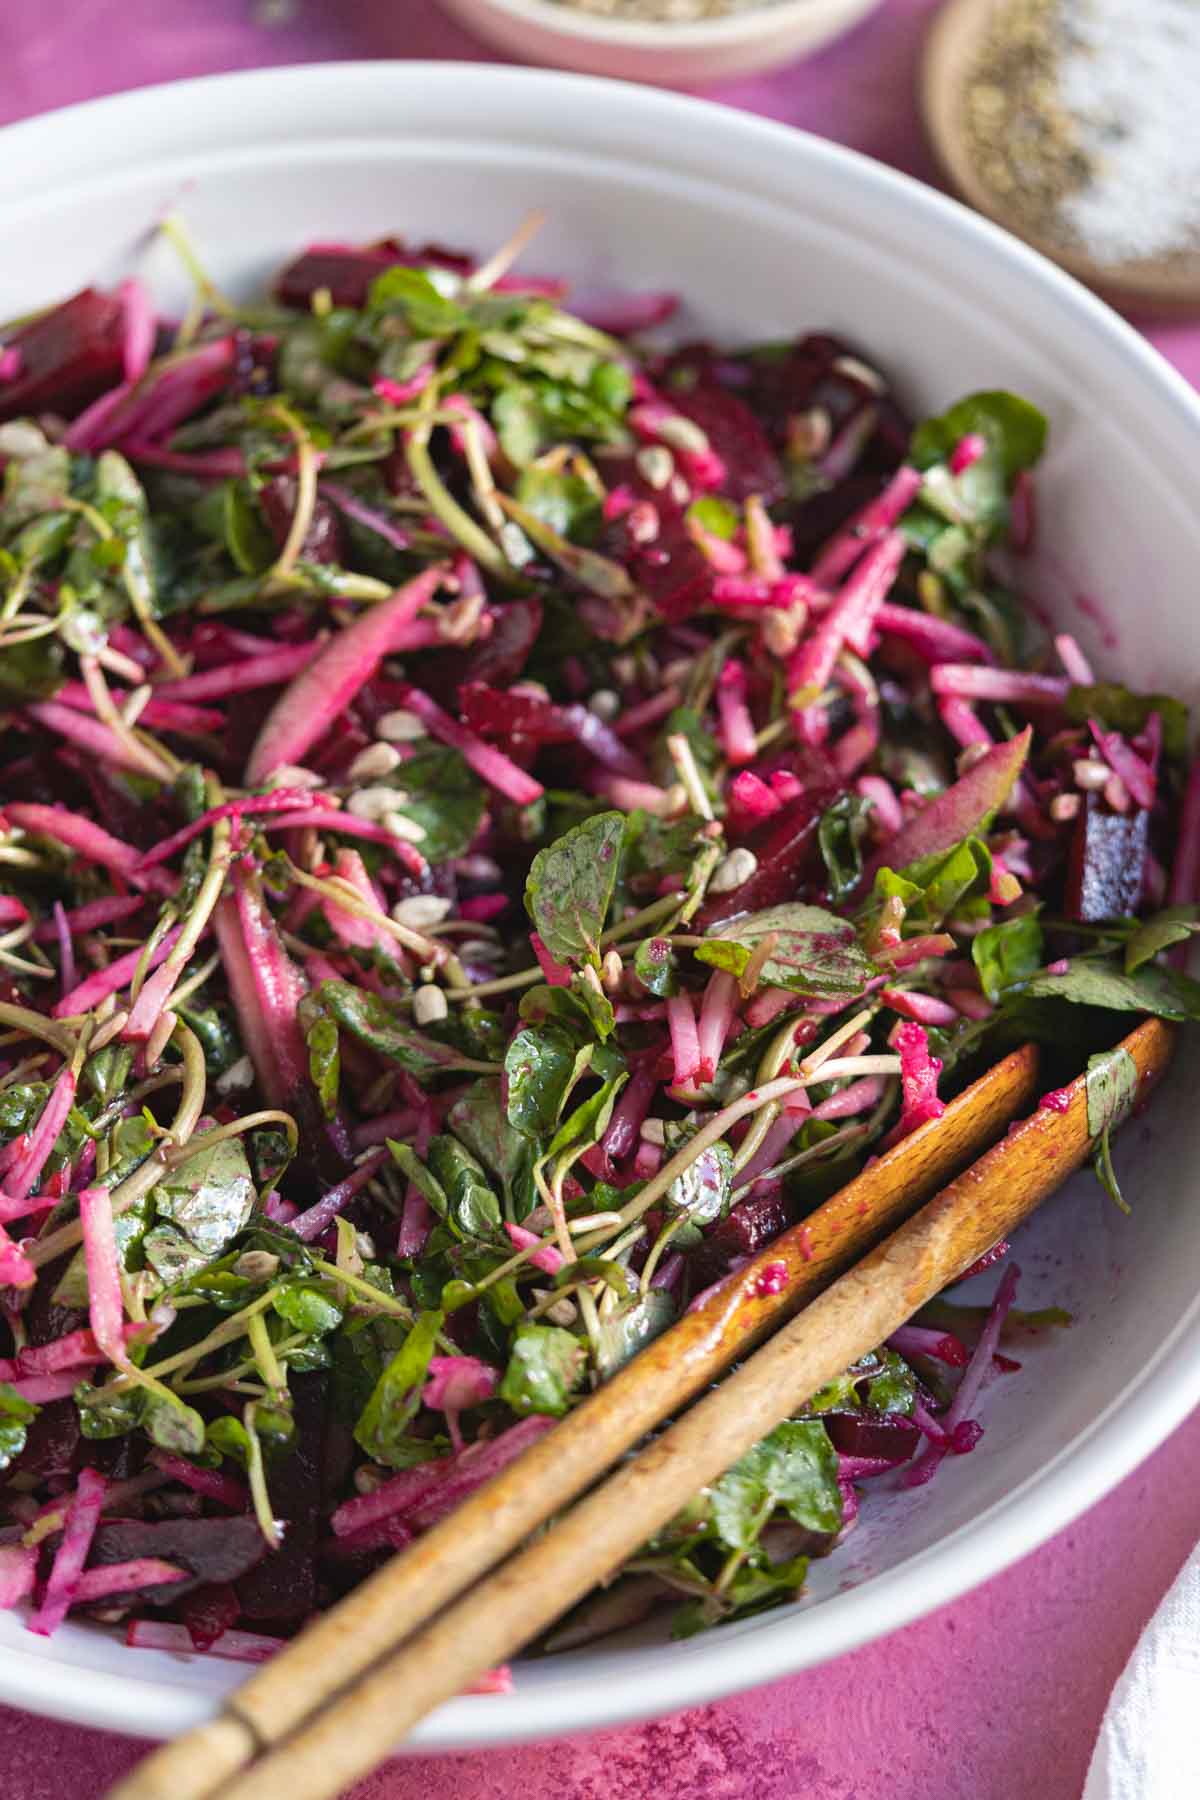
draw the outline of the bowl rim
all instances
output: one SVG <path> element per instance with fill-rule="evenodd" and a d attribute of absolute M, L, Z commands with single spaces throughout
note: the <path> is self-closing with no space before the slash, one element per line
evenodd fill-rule
<path fill-rule="evenodd" d="M 488 13 L 577 42 L 633 51 L 691 51 L 732 45 L 787 32 L 792 25 L 807 22 L 804 15 L 832 24 L 845 17 L 848 23 L 881 0 L 759 0 L 746 10 L 704 20 L 673 22 L 615 18 L 574 9 L 568 0 L 442 0 L 457 18 Z"/>
<path fill-rule="evenodd" d="M 8 126 L 1 132 L 0 207 L 29 204 L 29 190 L 19 171 L 40 168 L 42 193 L 69 184 L 80 174 L 72 143 L 119 144 L 119 164 L 96 158 L 106 176 L 139 154 L 138 130 L 176 131 L 173 151 L 202 156 L 203 138 L 185 129 L 189 117 L 259 120 L 283 95 L 296 119 L 312 120 L 316 101 L 343 86 L 377 93 L 394 110 L 402 83 L 416 83 L 427 99 L 437 89 L 450 119 L 465 112 L 468 90 L 510 88 L 528 116 L 557 93 L 573 107 L 622 110 L 705 143 L 709 155 L 723 136 L 771 159 L 803 163 L 810 175 L 849 178 L 880 201 L 957 238 L 982 264 L 1013 273 L 1070 313 L 1074 329 L 1099 341 L 1200 449 L 1200 396 L 1139 333 L 1069 275 L 1001 228 L 931 187 L 841 145 L 710 101 L 597 77 L 500 65 L 384 60 L 305 65 L 213 75 L 149 86 L 63 108 Z M 843 1592 L 809 1613 L 787 1614 L 735 1638 L 716 1632 L 680 1647 L 679 1655 L 656 1653 L 652 1682 L 646 1679 L 647 1652 L 623 1652 L 627 1667 L 598 1680 L 564 1674 L 557 1692 L 573 1733 L 690 1707 L 812 1667 L 888 1634 L 951 1601 L 1037 1548 L 1128 1476 L 1200 1402 L 1200 1293 L 1151 1356 L 1111 1397 L 1101 1412 L 1026 1481 L 967 1523 L 891 1571 Z M 57 1663 L 49 1645 L 33 1638 L 28 1649 L 0 1645 L 0 1698 L 43 1715 L 143 1736 L 168 1736 L 213 1714 L 214 1695 L 150 1677 Z M 509 1696 L 451 1701 L 408 1740 L 413 1751 L 474 1747 L 546 1737 L 547 1689 L 519 1685 Z M 805 1622 L 820 1614 L 820 1633 Z"/>

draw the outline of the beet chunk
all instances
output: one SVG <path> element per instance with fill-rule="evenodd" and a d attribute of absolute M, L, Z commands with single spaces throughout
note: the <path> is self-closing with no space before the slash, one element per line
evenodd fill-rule
<path fill-rule="evenodd" d="M 833 1412 L 822 1415 L 822 1420 L 835 1449 L 844 1455 L 904 1461 L 915 1452 L 921 1433 L 914 1421 L 903 1414 L 863 1411 L 842 1413 Z"/>
<path fill-rule="evenodd" d="M 130 1520 L 103 1521 L 97 1529 L 90 1558 L 91 1565 L 110 1565 L 145 1557 L 158 1558 L 190 1571 L 187 1579 L 146 1589 L 143 1598 L 154 1606 L 170 1604 L 207 1585 L 227 1583 L 246 1575 L 264 1556 L 267 1548 L 257 1521 L 250 1514 L 220 1518 L 184 1518 L 153 1522 Z"/>
<path fill-rule="evenodd" d="M 1068 918 L 1085 923 L 1100 922 L 1135 913 L 1142 893 L 1149 834 L 1149 813 L 1144 809 L 1121 813 L 1110 810 L 1098 794 L 1088 793 L 1076 820 L 1070 852 L 1064 908 Z"/>
<path fill-rule="evenodd" d="M 13 381 L 0 385 L 0 420 L 50 410 L 71 416 L 124 378 L 123 307 L 117 298 L 87 287 L 56 308 L 29 323 L 7 339 L 7 347 L 19 351 L 21 369 Z"/>
<path fill-rule="evenodd" d="M 270 1625 L 300 1624 L 313 1610 L 316 1602 L 315 1556 L 322 1499 L 323 1446 L 327 1381 L 322 1373 L 296 1376 L 291 1385 L 297 1433 L 294 1447 L 285 1459 L 268 1469 L 268 1485 L 276 1517 L 287 1522 L 283 1544 L 238 1582 L 238 1595 L 245 1620 Z"/>
<path fill-rule="evenodd" d="M 772 1192 L 749 1198 L 734 1206 L 726 1217 L 706 1233 L 703 1244 L 694 1252 L 694 1263 L 700 1283 L 713 1282 L 726 1273 L 735 1261 L 753 1256 L 776 1237 L 792 1223 L 792 1209 L 780 1192 Z"/>
<path fill-rule="evenodd" d="M 715 384 L 706 384 L 673 396 L 676 406 L 705 432 L 713 449 L 726 466 L 726 477 L 720 491 L 739 503 L 756 494 L 767 505 L 773 504 L 786 494 L 786 481 L 782 467 L 760 422 L 738 395 Z"/>
<path fill-rule="evenodd" d="M 317 246 L 299 256 L 282 271 L 276 284 L 276 296 L 285 305 L 307 311 L 314 293 L 322 289 L 329 291 L 334 306 L 360 308 L 365 304 L 371 284 L 378 275 L 402 260 L 403 251 L 397 243 L 389 243 L 366 249 Z"/>

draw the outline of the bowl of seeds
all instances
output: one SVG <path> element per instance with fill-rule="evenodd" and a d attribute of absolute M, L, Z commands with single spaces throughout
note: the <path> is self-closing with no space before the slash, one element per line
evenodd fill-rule
<path fill-rule="evenodd" d="M 1191 0 L 1008 0 L 947 0 L 929 36 L 921 93 L 927 129 L 948 180 L 963 198 L 1127 310 L 1180 314 L 1200 311 L 1200 6 Z"/>
<path fill-rule="evenodd" d="M 695 86 L 771 68 L 819 49 L 874 10 L 881 0 L 442 0 L 446 10 L 485 41 L 521 60 L 673 87 Z"/>

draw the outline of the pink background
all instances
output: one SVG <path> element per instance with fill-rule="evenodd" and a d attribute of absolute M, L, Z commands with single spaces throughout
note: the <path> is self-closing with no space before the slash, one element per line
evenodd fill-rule
<path fill-rule="evenodd" d="M 641 1727 L 511 1750 L 393 1763 L 355 1790 L 355 1800 L 692 1800 L 1009 1800 L 1036 1793 L 1044 1800 L 1077 1800 L 1107 1694 L 1144 1623 L 1200 1533 L 1200 1412 L 1150 1460 L 1072 1529 L 971 1596 L 871 1648 L 769 1688 Z M 296 0 L 289 24 L 255 24 L 252 0 L 0 0 L 0 122 L 118 89 L 190 75 L 284 62 L 363 57 L 487 58 L 487 51 L 443 17 L 433 0 Z M 926 179 L 934 178 L 912 107 L 916 61 L 933 0 L 886 0 L 874 17 L 823 55 L 766 77 L 725 84 L 714 97 L 842 141 Z M 0 1708 L 0 1762 L 4 1800 L 92 1800 L 137 1759 L 140 1746 L 129 1740 L 42 1722 Z M 1150 330 L 1151 338 L 1189 378 L 1200 384 L 1200 328 L 1175 325 Z"/>

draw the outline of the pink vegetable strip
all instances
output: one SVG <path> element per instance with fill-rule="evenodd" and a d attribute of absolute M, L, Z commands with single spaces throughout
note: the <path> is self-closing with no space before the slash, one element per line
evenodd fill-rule
<path fill-rule="evenodd" d="M 868 886 L 880 866 L 901 869 L 927 855 L 952 849 L 965 836 L 980 829 L 983 821 L 1007 802 L 1024 764 L 1033 734 L 1028 726 L 1018 736 L 989 750 L 953 785 L 927 802 L 871 859 L 864 870 L 862 887 Z"/>
<path fill-rule="evenodd" d="M 53 921 L 59 953 L 59 978 L 61 988 L 65 991 L 76 985 L 77 973 L 71 932 L 65 909 L 60 900 L 56 900 L 53 909 Z"/>
<path fill-rule="evenodd" d="M 62 916 L 71 934 L 82 934 L 131 917 L 145 905 L 145 899 L 140 895 L 108 896 L 71 909 L 65 909 Z M 40 922 L 33 932 L 33 941 L 41 943 L 54 942 L 58 936 L 57 923 L 54 919 Z"/>
<path fill-rule="evenodd" d="M 138 873 L 167 860 L 217 822 L 226 819 L 238 819 L 248 815 L 304 809 L 316 804 L 330 805 L 329 797 L 307 789 L 293 788 L 279 788 L 262 795 L 252 795 L 209 809 L 198 818 L 161 841 L 143 856 L 138 866 Z"/>
<path fill-rule="evenodd" d="M 994 741 L 991 734 L 978 718 L 970 701 L 957 696 L 941 696 L 937 702 L 938 713 L 946 729 L 960 746 L 967 748 L 977 745 L 990 746 Z"/>
<path fill-rule="evenodd" d="M 124 1309 L 119 1274 L 120 1267 L 115 1237 L 111 1195 L 107 1189 L 93 1186 L 81 1190 L 79 1201 L 88 1285 L 88 1310 L 92 1334 L 98 1347 L 111 1362 L 118 1365 L 126 1362 Z"/>
<path fill-rule="evenodd" d="M 537 932 L 530 932 L 530 942 L 544 978 L 551 987 L 569 987 L 572 977 L 569 967 L 559 962 L 551 956 Z"/>
<path fill-rule="evenodd" d="M 20 802 L 5 802 L 2 813 L 10 825 L 29 833 L 50 838 L 72 850 L 83 860 L 107 869 L 138 886 L 143 886 L 159 892 L 169 892 L 175 884 L 166 873 L 142 879 L 135 874 L 142 855 L 136 848 L 113 836 L 93 821 L 62 807 Z"/>
<path fill-rule="evenodd" d="M 334 901 L 322 898 L 319 903 L 327 923 L 342 943 L 365 950 L 375 950 L 407 969 L 410 965 L 399 943 L 379 925 L 338 905 Z M 386 901 L 376 889 L 358 852 L 347 847 L 338 850 L 334 860 L 334 873 L 343 880 L 368 904 L 386 914 Z"/>
<path fill-rule="evenodd" d="M 227 698 L 237 693 L 288 683 L 306 668 L 322 650 L 322 642 L 316 641 L 270 649 L 236 664 L 223 665 L 161 684 L 156 690 L 156 697 L 164 700 L 189 701 Z"/>
<path fill-rule="evenodd" d="M 1060 633 L 1054 639 L 1054 645 L 1068 679 L 1075 685 L 1090 686 L 1094 684 L 1095 678 L 1090 663 L 1073 635 L 1068 633 Z"/>
<path fill-rule="evenodd" d="M 321 481 L 320 492 L 329 498 L 343 514 L 373 532 L 394 548 L 401 551 L 410 548 L 412 540 L 409 532 L 376 508 L 369 506 L 349 489 L 336 482 Z M 376 392 L 384 385 L 394 389 L 398 384 L 376 382 Z M 383 396 L 398 404 L 393 393 Z M 421 386 L 427 385 L 428 374 Z"/>
<path fill-rule="evenodd" d="M 321 1235 L 355 1195 L 363 1189 L 380 1169 L 390 1161 L 390 1152 L 385 1148 L 369 1156 L 344 1180 L 333 1187 L 315 1204 L 292 1221 L 291 1229 L 302 1241 L 311 1242 Z"/>
<path fill-rule="evenodd" d="M 533 804 L 544 792 L 542 785 L 493 746 L 488 745 L 447 713 L 420 689 L 405 684 L 400 694 L 398 704 L 418 717 L 431 735 L 455 748 L 480 778 L 514 804 L 523 807 Z"/>
<path fill-rule="evenodd" d="M 716 687 L 716 699 L 722 744 L 727 759 L 732 765 L 752 761 L 757 753 L 756 734 L 747 702 L 747 681 L 745 667 L 735 659 L 729 659 L 722 668 Z"/>
<path fill-rule="evenodd" d="M 892 1334 L 887 1341 L 889 1346 L 906 1358 L 919 1354 L 931 1356 L 950 1366 L 962 1367 L 968 1362 L 968 1353 L 961 1340 L 951 1333 L 908 1324 Z"/>
<path fill-rule="evenodd" d="M 105 1478 L 93 1469 L 85 1468 L 80 1472 L 75 1493 L 67 1512 L 62 1541 L 54 1561 L 41 1605 L 30 1618 L 28 1628 L 38 1635 L 51 1636 L 62 1622 L 75 1598 L 79 1579 L 83 1571 L 101 1513 L 106 1485 Z"/>
<path fill-rule="evenodd" d="M 295 678 L 276 702 L 260 731 L 247 761 L 246 784 L 257 785 L 274 769 L 285 764 L 298 764 L 374 675 L 383 657 L 395 651 L 422 607 L 431 601 L 445 577 L 445 568 L 439 564 L 422 572 L 390 597 L 360 614 L 353 624 L 322 647 L 313 661 Z"/>
<path fill-rule="evenodd" d="M 90 1011 L 109 995 L 120 991 L 131 981 L 143 959 L 144 950 L 137 948 L 128 952 L 103 969 L 95 972 L 56 1002 L 52 1010 L 53 1017 L 64 1018 Z M 147 971 L 153 971 L 166 959 L 180 935 L 182 927 L 173 927 L 160 940 L 146 963 Z"/>
<path fill-rule="evenodd" d="M 135 1594 L 145 1589 L 189 1579 L 189 1571 L 159 1558 L 145 1557 L 125 1562 L 100 1566 L 86 1571 L 78 1578 L 70 1605 L 92 1604 L 117 1594 Z"/>
<path fill-rule="evenodd" d="M 965 664 L 943 663 L 932 668 L 929 681 L 935 694 L 1001 703 L 1042 705 L 1049 704 L 1060 705 L 1065 701 L 1070 684 L 1067 678 Z"/>
<path fill-rule="evenodd" d="M 535 1249 L 528 1260 L 531 1265 L 551 1275 L 556 1274 L 565 1262 L 562 1253 L 552 1245 L 545 1245 L 539 1249 Z M 520 1250 L 531 1249 L 542 1242 L 537 1234 L 522 1226 L 506 1222 L 504 1228 L 515 1249 Z"/>
<path fill-rule="evenodd" d="M 119 284 L 117 291 L 123 310 L 123 369 L 126 382 L 136 383 L 146 371 L 154 351 L 156 332 L 156 318 L 149 295 L 143 283 L 138 278 L 129 278 Z"/>
<path fill-rule="evenodd" d="M 824 619 L 788 661 L 787 676 L 789 693 L 809 705 L 829 682 L 839 651 L 847 641 L 859 643 L 874 624 L 876 613 L 894 584 L 905 552 L 904 540 L 898 532 L 888 532 L 867 550 Z"/>
<path fill-rule="evenodd" d="M 876 1105 L 882 1096 L 886 1078 L 875 1076 L 868 1076 L 852 1083 L 813 1107 L 812 1118 L 820 1120 L 836 1120 L 859 1116 Z"/>
<path fill-rule="evenodd" d="M 915 499 L 922 482 L 922 475 L 909 465 L 901 465 L 878 496 L 863 507 L 838 532 L 818 556 L 810 571 L 811 579 L 826 588 L 839 580 L 867 548 L 890 530 Z"/>
<path fill-rule="evenodd" d="M 51 1375 L 19 1378 L 11 1384 L 21 1398 L 38 1405 L 47 1404 L 60 1399 L 70 1398 L 79 1384 L 80 1375 L 78 1370 Z M 9 1276 L 3 1272 L 3 1262 L 0 1258 L 0 1283 L 7 1285 L 32 1285 L 31 1281 L 23 1283 L 11 1282 Z M 34 1273 L 30 1265 L 31 1278 Z"/>
<path fill-rule="evenodd" d="M 36 1576 L 38 1558 L 36 1549 L 16 1544 L 0 1545 L 0 1610 L 10 1610 L 32 1595 Z"/>
<path fill-rule="evenodd" d="M 513 1425 L 492 1439 L 472 1444 L 453 1460 L 445 1479 L 425 1498 L 405 1513 L 406 1522 L 421 1530 L 427 1529 L 456 1508 L 469 1495 L 516 1459 L 533 1442 L 554 1426 L 555 1420 L 542 1416 L 534 1416 Z"/>
<path fill-rule="evenodd" d="M 242 1482 L 221 1471 L 202 1468 L 183 1458 L 161 1450 L 153 1450 L 149 1459 L 163 1475 L 235 1513 L 247 1511 L 250 1503 L 249 1489 Z"/>
<path fill-rule="evenodd" d="M 242 867 L 235 867 L 232 878 L 235 892 L 222 898 L 213 914 L 214 928 L 242 1039 L 249 1054 L 262 1092 L 273 1106 L 284 1108 L 307 1077 L 307 1053 L 296 1010 L 307 989 L 304 978 L 286 953 L 258 887 L 250 883 Z"/>
<path fill-rule="evenodd" d="M 890 1147 L 904 1138 L 926 1121 L 940 1117 L 945 1112 L 945 1103 L 937 1095 L 937 1078 L 941 1071 L 941 1062 L 930 1055 L 926 1030 L 922 1025 L 908 1020 L 896 1030 L 893 1041 L 901 1062 L 902 1109 L 898 1123 L 884 1140 L 885 1147 Z"/>
<path fill-rule="evenodd" d="M 17 1377 L 59 1373 L 71 1369 L 95 1364 L 105 1359 L 108 1352 L 99 1345 L 92 1330 L 81 1328 L 40 1346 L 22 1348 L 16 1353 L 15 1366 Z M 128 1323 L 121 1326 L 122 1341 L 127 1342 L 154 1329 L 146 1323 Z"/>
<path fill-rule="evenodd" d="M 1010 1265 L 999 1285 L 981 1335 L 968 1363 L 951 1405 L 939 1427 L 940 1435 L 927 1434 L 926 1441 L 906 1473 L 905 1485 L 920 1486 L 932 1478 L 944 1457 L 951 1452 L 962 1453 L 973 1448 L 982 1434 L 980 1429 L 968 1416 L 975 1403 L 998 1346 L 1005 1319 L 1015 1299 L 1020 1272 L 1016 1265 Z"/>
<path fill-rule="evenodd" d="M 884 1004 L 902 1016 L 928 1026 L 944 1026 L 957 1023 L 958 1017 L 956 1009 L 935 996 L 908 990 L 902 990 L 884 987 L 880 993 L 880 998 Z"/>
<path fill-rule="evenodd" d="M 0 1191 L 0 1225 L 5 1225 L 39 1212 L 49 1211 L 59 1204 L 61 1196 L 50 1194 L 30 1194 L 18 1201 Z"/>
<path fill-rule="evenodd" d="M 484 1403 L 494 1397 L 500 1382 L 499 1371 L 474 1356 L 456 1355 L 452 1356 L 436 1356 L 430 1359 L 427 1379 L 422 1394 L 422 1402 L 425 1406 L 446 1413 L 452 1442 L 457 1452 L 463 1447 L 459 1423 L 460 1412 Z"/>
<path fill-rule="evenodd" d="M 132 748 L 107 725 L 90 715 L 79 712 L 54 700 L 27 703 L 25 710 L 37 722 L 100 761 L 142 775 L 154 772 L 160 765 L 150 752 Z"/>
<path fill-rule="evenodd" d="M 702 998 L 697 1030 L 699 1065 L 715 1072 L 737 1011 L 739 992 L 736 978 L 730 972 L 718 969 L 710 976 Z"/>
<path fill-rule="evenodd" d="M 382 823 L 362 819 L 345 811 L 322 808 L 312 808 L 279 816 L 268 816 L 260 822 L 259 829 L 265 833 L 287 829 L 297 830 L 309 827 L 355 837 L 387 846 L 410 873 L 419 877 L 425 873 L 428 865 L 416 846 L 392 832 Z"/>
<path fill-rule="evenodd" d="M 990 647 L 976 635 L 959 626 L 908 606 L 885 602 L 875 614 L 875 625 L 881 634 L 897 636 L 908 642 L 919 654 L 932 663 L 976 661 L 991 665 L 995 659 Z"/>
<path fill-rule="evenodd" d="M 696 1016 L 691 995 L 685 991 L 667 998 L 666 1013 L 670 1033 L 674 1070 L 673 1080 L 676 1087 L 688 1087 L 697 1079 L 707 1078 L 703 1071 Z"/>
<path fill-rule="evenodd" d="M 244 1663 L 262 1663 L 285 1647 L 286 1639 L 240 1630 L 226 1630 L 202 1652 L 197 1651 L 188 1628 L 184 1625 L 147 1619 L 130 1620 L 126 1628 L 126 1643 L 128 1647 L 178 1654 L 203 1654 Z"/>
<path fill-rule="evenodd" d="M 1149 809 L 1154 805 L 1157 787 L 1155 772 L 1146 761 L 1133 750 L 1119 732 L 1105 730 L 1097 720 L 1090 718 L 1088 722 L 1091 735 L 1102 756 L 1112 770 L 1118 775 L 1136 804 Z"/>
<path fill-rule="evenodd" d="M 34 1188 L 74 1103 L 77 1084 L 75 1073 L 65 1066 L 59 1073 L 37 1121 L 26 1137 L 22 1151 L 6 1169 L 3 1182 L 4 1194 L 11 1200 L 22 1201 Z"/>

